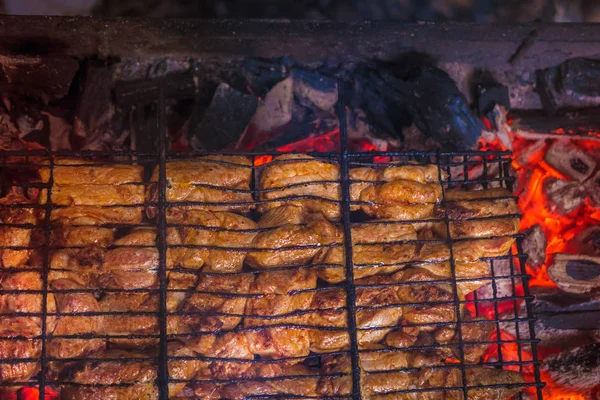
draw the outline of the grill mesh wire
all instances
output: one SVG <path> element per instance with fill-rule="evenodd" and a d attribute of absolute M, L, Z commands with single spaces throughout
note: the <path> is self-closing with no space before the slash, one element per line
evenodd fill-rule
<path fill-rule="evenodd" d="M 166 198 L 167 185 L 166 165 L 169 161 L 185 159 L 197 161 L 196 156 L 211 154 L 169 152 L 164 135 L 155 135 L 158 139 L 158 152 L 131 151 L 55 152 L 42 150 L 2 152 L 2 188 L 4 196 L 11 185 L 9 173 L 30 174 L 42 166 L 50 167 L 50 177 L 47 183 L 18 183 L 25 190 L 47 190 L 49 200 L 44 204 L 19 204 L 1 207 L 37 209 L 43 216 L 39 226 L 27 224 L 5 224 L 1 227 L 27 228 L 35 231 L 40 241 L 31 245 L 40 251 L 44 268 L 35 270 L 41 272 L 43 290 L 2 290 L 1 294 L 41 294 L 42 312 L 18 313 L 19 316 L 40 318 L 40 334 L 32 338 L 41 340 L 41 356 L 37 358 L 3 358 L 0 363 L 9 365 L 30 362 L 40 362 L 40 372 L 35 379 L 25 382 L 1 382 L 0 386 L 37 385 L 42 399 L 48 387 L 86 385 L 51 379 L 47 375 L 50 362 L 57 361 L 95 360 L 91 357 L 71 359 L 50 358 L 47 351 L 48 333 L 47 319 L 60 315 L 48 309 L 48 294 L 53 293 L 96 293 L 97 289 L 52 290 L 48 284 L 49 263 L 52 252 L 62 247 L 52 244 L 51 213 L 62 207 L 51 202 L 55 157 L 82 157 L 82 167 L 87 157 L 99 159 L 116 158 L 118 162 L 144 165 L 147 171 L 158 165 L 157 198 L 155 202 L 146 201 L 137 205 L 112 205 L 106 207 L 154 207 L 157 211 L 155 221 L 147 221 L 140 224 L 104 224 L 117 229 L 145 226 L 158 226 L 156 246 L 145 246 L 158 248 L 158 270 L 159 289 L 114 290 L 106 289 L 102 292 L 125 292 L 148 293 L 159 296 L 158 310 L 147 312 L 121 312 L 117 311 L 61 313 L 60 316 L 70 315 L 89 316 L 104 315 L 157 316 L 159 331 L 151 334 L 93 335 L 94 338 L 158 339 L 158 351 L 156 356 L 122 359 L 117 360 L 126 361 L 150 360 L 156 364 L 160 399 L 168 398 L 168 384 L 180 381 L 169 376 L 168 361 L 180 360 L 233 361 L 229 358 L 168 356 L 168 341 L 187 334 L 167 334 L 167 317 L 185 314 L 180 312 L 167 313 L 167 293 L 178 289 L 167 289 L 167 250 L 173 248 L 216 248 L 212 246 L 190 245 L 167 245 L 167 228 L 176 225 L 167 223 L 166 212 L 170 206 L 203 205 L 197 202 L 169 202 Z M 525 271 L 525 258 L 521 250 L 521 235 L 516 235 L 516 244 L 508 255 L 486 259 L 491 265 L 492 278 L 476 278 L 492 282 L 493 298 L 487 299 L 459 300 L 456 283 L 474 279 L 457 279 L 452 247 L 457 242 L 476 239 L 453 239 L 450 234 L 450 220 L 447 214 L 444 218 L 432 220 L 405 221 L 400 223 L 443 221 L 448 229 L 448 239 L 444 239 L 451 251 L 450 259 L 452 278 L 423 282 L 404 282 L 392 284 L 396 286 L 420 284 L 451 283 L 453 291 L 453 302 L 457 317 L 456 322 L 439 322 L 425 325 L 455 327 L 458 334 L 459 363 L 432 367 L 441 369 L 458 368 L 461 372 L 461 384 L 454 387 L 443 387 L 436 390 L 458 390 L 466 400 L 468 390 L 486 387 L 532 387 L 540 400 L 542 384 L 540 380 L 530 292 L 527 285 L 529 278 Z M 344 241 L 330 246 L 344 246 L 346 282 L 337 286 L 346 290 L 348 323 L 344 328 L 325 327 L 312 325 L 279 324 L 283 327 L 297 327 L 348 331 L 350 335 L 350 350 L 332 353 L 350 355 L 353 394 L 336 398 L 360 398 L 360 381 L 366 375 L 359 370 L 359 355 L 367 351 L 358 348 L 356 331 L 389 328 L 394 327 L 356 328 L 356 289 L 362 287 L 353 284 L 354 265 L 350 226 L 359 223 L 351 221 L 349 168 L 365 166 L 381 167 L 386 163 L 374 162 L 375 157 L 388 157 L 390 161 L 432 163 L 438 166 L 440 180 L 444 171 L 450 176 L 443 184 L 443 188 L 502 186 L 512 190 L 513 177 L 509 176 L 510 154 L 503 152 L 406 152 L 354 153 L 348 152 L 345 111 L 342 95 L 336 111 L 340 120 L 340 152 L 311 154 L 326 161 L 338 164 L 340 168 L 340 180 L 335 182 L 341 186 L 341 201 L 327 200 L 341 207 L 341 220 L 338 224 L 344 231 Z M 509 367 L 533 370 L 534 381 L 523 384 L 481 385 L 467 385 L 466 371 L 474 366 L 464 362 L 464 346 L 461 327 L 479 321 L 463 321 L 458 308 L 463 304 L 486 304 L 493 303 L 495 317 L 491 320 L 499 331 L 504 323 L 515 323 L 517 335 L 516 341 L 499 339 L 476 343 L 498 347 L 498 360 L 485 363 L 488 367 Z M 156 120 L 157 132 L 166 132 L 166 80 L 156 80 Z M 274 200 L 259 200 L 260 189 L 256 183 L 256 177 L 263 167 L 256 166 L 257 157 L 277 152 L 237 153 L 252 158 L 253 179 L 251 189 L 254 205 Z M 317 371 L 314 375 L 289 375 L 284 377 L 252 378 L 253 382 L 322 377 Z M 515 310 L 514 317 L 499 316 L 499 301 L 512 301 Z M 510 280 L 513 295 L 499 299 L 497 285 L 501 280 Z M 504 359 L 501 345 L 516 345 L 518 360 Z M 410 346 L 410 350 L 424 350 L 449 347 L 457 344 L 434 344 Z M 497 275 L 496 266 L 501 260 L 509 263 L 511 272 L 507 275 Z M 484 172 L 479 178 L 469 179 L 469 169 L 482 166 Z M 259 395 L 251 398 L 305 398 L 300 395 Z M 499 178 L 487 178 L 486 170 L 494 165 L 498 166 Z M 286 360 L 238 360 L 238 362 L 264 364 L 281 362 Z M 436 388 L 412 388 L 398 393 L 433 392 Z M 53 339 L 62 338 L 90 338 L 89 334 L 75 335 L 52 335 Z M 333 266 L 315 264 L 289 268 L 329 268 Z M 453 181 L 451 177 L 461 168 L 464 179 Z M 518 315 L 520 301 L 525 303 L 526 315 Z M 515 288 L 518 281 L 523 281 L 524 292 L 520 294 Z M 201 315 L 228 316 L 232 314 L 197 312 Z M 307 357 L 317 363 L 322 354 L 311 354 Z M 25 268 L 11 268 L 4 271 L 12 273 L 31 269 Z M 386 307 L 400 307 L 424 305 L 403 303 Z M 256 274 L 262 271 L 244 271 L 230 275 Z M 532 358 L 524 357 L 523 348 L 531 349 Z M 248 379 L 226 379 L 223 383 L 242 382 Z M 322 310 L 296 311 L 291 316 Z M 251 331 L 257 328 L 242 328 L 238 326 L 235 331 Z M 9 336 L 0 340 L 24 340 L 18 337 Z M 19 247 L 5 246 L 1 249 L 24 250 Z M 203 383 L 206 379 L 195 379 L 187 382 Z M 189 227 L 207 229 L 201 225 L 185 225 Z M 419 245 L 432 240 L 414 240 Z M 250 298 L 256 295 L 228 294 Z M 308 196 L 292 196 L 289 200 L 304 198 Z M 311 291 L 324 290 L 328 287 L 317 287 Z M 330 374 L 332 378 L 349 374 Z M 416 368 L 404 368 L 400 371 L 412 371 Z M 415 264 L 418 260 L 412 260 L 406 264 Z M 377 350 L 385 353 L 393 349 Z M 197 274 L 211 276 L 210 272 Z M 255 316 L 267 320 L 271 317 Z M 300 249 L 308 246 L 291 246 Z M 445 302 L 434 302 L 430 305 L 441 304 Z M 260 249 L 242 248 L 247 251 Z M 240 206 L 246 203 L 234 203 Z"/>

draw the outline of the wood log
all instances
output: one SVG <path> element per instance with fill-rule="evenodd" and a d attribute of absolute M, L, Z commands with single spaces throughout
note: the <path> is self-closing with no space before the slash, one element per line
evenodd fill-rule
<path fill-rule="evenodd" d="M 574 293 L 590 293 L 596 291 L 600 288 L 600 257 L 596 257 L 585 255 L 563 254 L 556 254 L 553 263 L 548 269 L 548 276 L 553 281 L 562 289 L 567 292 Z"/>
<path fill-rule="evenodd" d="M 587 391 L 591 390 L 600 384 L 600 343 L 594 343 L 574 348 L 563 352 L 554 356 L 548 357 L 542 362 L 541 369 L 545 371 L 549 374 L 553 381 L 563 386 L 582 391 Z"/>
<path fill-rule="evenodd" d="M 585 199 L 587 196 L 587 192 L 581 183 L 574 181 L 567 181 L 550 177 L 544 180 L 543 189 L 549 202 L 549 207 L 551 211 L 560 213 L 562 215 L 566 215 L 575 211 L 583 204 Z"/>
<path fill-rule="evenodd" d="M 567 139 L 561 139 L 555 141 L 548 149 L 544 158 L 548 164 L 570 179 L 582 182 L 589 178 L 594 172 L 597 166 L 597 162 L 592 156 L 573 144 L 571 140 Z"/>
<path fill-rule="evenodd" d="M 536 296 L 532 303 L 533 310 L 536 317 L 541 324 L 548 329 L 565 330 L 600 330 L 600 295 L 591 293 L 579 294 L 566 292 L 558 288 L 533 288 L 531 293 Z M 572 345 L 580 345 L 582 342 L 576 342 Z"/>

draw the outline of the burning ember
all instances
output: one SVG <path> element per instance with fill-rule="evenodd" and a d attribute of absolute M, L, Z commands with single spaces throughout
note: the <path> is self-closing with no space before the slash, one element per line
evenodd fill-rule
<path fill-rule="evenodd" d="M 533 133 L 499 129 L 495 138 L 484 136 L 478 145 L 481 150 L 513 150 L 513 166 L 516 171 L 515 194 L 519 195 L 519 206 L 522 212 L 521 230 L 525 235 L 524 252 L 530 254 L 526 264 L 527 272 L 532 276 L 530 287 L 545 290 L 558 290 L 561 285 L 551 278 L 551 271 L 557 253 L 597 256 L 597 237 L 593 235 L 600 221 L 600 210 L 598 202 L 598 188 L 600 184 L 595 160 L 600 159 L 600 142 L 597 135 L 590 134 L 588 139 L 568 139 L 569 135 L 559 129 L 554 136 L 544 135 L 537 136 Z M 547 384 L 543 390 L 544 398 L 556 400 L 581 400 L 589 398 L 578 389 L 564 387 L 556 382 L 556 375 L 542 367 L 542 380 Z M 520 352 L 522 357 L 531 357 L 529 353 L 519 349 L 514 342 L 501 345 L 503 360 L 514 359 Z M 538 348 L 541 359 L 559 353 L 565 349 L 544 345 L 543 340 Z M 497 359 L 499 350 L 492 345 L 486 359 Z M 501 340 L 515 339 L 507 332 L 500 331 Z"/>

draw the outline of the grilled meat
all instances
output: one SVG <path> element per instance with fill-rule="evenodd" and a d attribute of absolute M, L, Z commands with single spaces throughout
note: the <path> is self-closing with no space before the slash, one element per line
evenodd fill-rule
<path fill-rule="evenodd" d="M 159 328 L 158 319 L 158 314 L 159 308 L 157 295 L 149 293 L 136 293 L 113 292 L 109 293 L 105 293 L 99 302 L 102 312 L 113 313 L 104 315 L 104 327 L 103 334 L 110 336 L 107 343 L 129 348 L 146 348 L 158 343 Z M 127 335 L 145 335 L 149 338 L 127 338 Z M 120 315 L 119 313 L 129 313 Z"/>
<path fill-rule="evenodd" d="M 353 247 L 354 278 L 359 279 L 374 275 L 387 274 L 392 273 L 403 267 L 405 263 L 410 261 L 415 257 L 416 247 L 415 243 L 403 243 L 417 240 L 417 235 L 412 225 L 405 225 L 392 222 L 378 220 L 373 223 L 351 226 L 351 232 Z M 321 250 L 313 262 L 317 264 L 338 264 L 340 268 L 320 268 L 318 273 L 320 278 L 330 283 L 338 283 L 345 280 L 345 251 L 343 245 Z M 341 232 L 337 235 L 342 236 Z"/>
<path fill-rule="evenodd" d="M 258 223 L 258 228 L 264 229 L 265 228 L 275 228 L 291 224 L 292 225 L 299 225 L 305 222 L 309 213 L 302 207 L 291 205 L 284 205 L 279 207 L 269 209 L 263 214 Z"/>
<path fill-rule="evenodd" d="M 324 162 L 307 155 L 287 154 L 275 158 L 271 163 L 267 164 L 261 174 L 259 183 L 260 195 L 260 200 L 273 200 L 262 204 L 258 207 L 261 212 L 287 204 L 302 207 L 310 212 L 321 213 L 328 219 L 332 221 L 340 220 L 340 202 L 341 195 L 339 183 L 339 166 L 335 164 Z"/>
<path fill-rule="evenodd" d="M 84 185 L 92 183 L 95 185 L 117 185 L 141 182 L 143 177 L 143 166 L 139 166 L 127 164 L 101 164 L 103 163 L 77 159 L 61 158 L 54 159 L 53 174 L 53 180 L 54 184 L 63 185 Z M 50 181 L 50 168 L 43 167 L 38 170 L 41 181 L 45 183 Z"/>
<path fill-rule="evenodd" d="M 235 211 L 244 212 L 253 208 L 250 187 L 250 183 L 252 171 L 252 163 L 248 158 L 239 156 L 206 156 L 197 158 L 193 161 L 175 161 L 166 163 L 166 175 L 167 179 L 166 200 L 170 202 L 194 202 L 199 204 L 175 206 L 179 210 L 194 209 L 200 209 L 218 211 Z M 147 198 L 151 201 L 157 201 L 157 186 L 153 184 L 147 194 Z M 152 176 L 152 182 L 158 182 L 158 166 Z M 155 216 L 155 209 L 151 207 L 146 210 L 151 218 Z"/>
<path fill-rule="evenodd" d="M 281 395 L 287 398 L 293 398 L 293 396 L 310 396 L 315 397 L 318 378 L 314 377 L 315 373 L 303 365 L 263 365 L 257 375 L 262 378 L 266 378 L 266 380 L 254 381 L 246 381 L 225 385 L 220 390 L 220 394 L 221 398 L 234 399 L 245 399 L 251 396 L 274 396 Z"/>
<path fill-rule="evenodd" d="M 364 371 L 361 380 L 363 396 L 373 399 L 455 399 L 462 398 L 462 392 L 445 388 L 462 386 L 461 371 L 458 366 L 454 368 L 436 369 L 431 367 L 442 365 L 438 355 L 419 354 L 415 352 L 383 353 L 361 353 L 360 362 L 360 367 Z M 468 386 L 503 384 L 511 385 L 525 382 L 518 372 L 485 368 L 468 368 L 466 377 Z M 324 396 L 344 396 L 351 393 L 351 377 L 332 378 L 324 377 L 319 382 L 317 392 Z M 523 389 L 521 388 L 493 388 L 472 389 L 468 391 L 468 397 L 473 400 L 486 399 L 509 399 Z M 347 373 L 351 372 L 349 356 L 325 356 L 323 363 L 323 370 L 324 374 Z M 424 391 L 423 397 L 412 397 L 416 393 L 394 393 L 410 390 L 414 388 L 423 389 L 432 389 L 431 393 Z M 403 368 L 418 368 L 417 370 L 395 371 Z"/>
<path fill-rule="evenodd" d="M 47 353 L 50 357 L 63 358 L 74 358 L 91 353 L 104 348 L 105 339 L 80 338 L 53 338 L 48 341 Z M 79 335 L 83 334 L 94 335 L 102 335 L 104 327 L 104 315 L 95 316 L 59 315 L 56 326 L 51 336 L 68 335 Z M 62 314 L 92 312 L 100 312 L 101 308 L 93 294 L 89 293 L 66 292 L 66 293 L 55 293 L 57 311 Z M 50 289 L 62 291 L 89 289 L 89 287 L 83 286 L 69 279 L 55 279 L 50 284 Z"/>
<path fill-rule="evenodd" d="M 145 399 L 149 400 L 158 398 L 158 389 L 155 383 L 157 376 L 157 367 L 155 361 L 149 360 L 150 355 L 119 350 L 111 350 L 100 354 L 96 357 L 108 359 L 104 361 L 81 361 L 65 363 L 58 376 L 59 381 L 72 383 L 99 386 L 76 386 L 66 385 L 61 388 L 61 398 L 71 400 L 103 399 L 134 400 Z M 115 361 L 111 359 L 127 359 L 129 358 L 137 359 L 133 361 Z"/>
<path fill-rule="evenodd" d="M 450 221 L 449 229 L 452 239 L 476 239 L 469 242 L 469 247 L 478 249 L 476 250 L 488 257 L 494 257 L 506 254 L 515 240 L 514 236 L 519 230 L 519 218 L 512 216 L 518 212 L 518 208 L 510 192 L 502 187 L 476 191 L 469 191 L 451 190 L 446 193 L 445 198 L 446 204 L 440 205 L 436 213 L 441 216 L 447 215 Z M 443 237 L 447 237 L 447 229 L 445 224 L 440 223 L 433 226 L 434 231 Z"/>
<path fill-rule="evenodd" d="M 357 335 L 358 343 L 361 348 L 381 341 L 392 328 L 386 329 L 381 328 L 397 326 L 402 315 L 403 307 L 398 306 L 401 302 L 397 294 L 397 288 L 392 285 L 401 278 L 401 272 L 386 276 L 374 276 L 356 281 L 356 304 L 359 308 L 356 312 Z M 318 290 L 313 299 L 311 310 L 324 310 L 310 314 L 310 325 L 342 328 L 346 327 L 347 319 L 345 308 L 346 304 L 346 292 L 342 289 Z M 323 353 L 343 350 L 349 348 L 349 337 L 346 329 L 335 330 L 310 329 L 310 344 L 312 352 Z"/>
<path fill-rule="evenodd" d="M 30 361 L 15 363 L 1 363 L 2 360 L 34 359 L 40 357 L 42 342 L 33 338 L 42 335 L 42 318 L 33 316 L 3 316 L 0 320 L 0 336 L 7 339 L 0 340 L 0 382 L 24 382 L 37 373 L 38 367 L 38 362 Z M 44 308 L 41 293 L 24 293 L 20 294 L 0 294 L 0 314 L 18 313 L 42 313 Z M 40 273 L 35 271 L 27 271 L 3 275 L 0 279 L 0 290 L 43 290 L 43 285 Z M 54 296 L 48 292 L 46 309 L 48 313 L 56 313 L 56 306 Z M 55 325 L 55 317 L 48 317 L 46 323 L 46 332 L 53 332 Z"/>
<path fill-rule="evenodd" d="M 431 324 L 450 322 L 455 321 L 456 317 L 453 293 L 450 285 L 446 284 L 434 284 L 426 282 L 428 281 L 434 281 L 436 278 L 426 271 L 417 269 L 408 269 L 404 271 L 400 280 L 403 283 L 409 283 L 397 287 L 397 293 L 402 304 L 409 304 L 403 307 L 403 321 L 409 324 L 413 324 L 422 325 L 419 330 L 426 331 L 435 330 L 436 326 Z"/>
<path fill-rule="evenodd" d="M 359 204 L 361 192 L 367 188 L 373 186 L 375 182 L 379 180 L 380 174 L 375 168 L 364 168 L 353 168 L 349 170 L 350 188 L 350 197 L 351 203 L 349 208 L 353 211 L 358 211 L 362 206 Z"/>
<path fill-rule="evenodd" d="M 168 223 L 178 224 L 177 230 L 184 245 L 206 246 L 228 248 L 228 250 L 221 250 L 213 248 L 192 248 L 170 249 L 171 252 L 179 254 L 179 261 L 184 268 L 197 269 L 204 266 L 204 272 L 240 272 L 247 252 L 243 248 L 250 246 L 255 235 L 257 226 L 252 220 L 230 212 L 215 212 L 200 210 L 176 210 L 168 213 L 167 219 Z M 184 225 L 200 225 L 197 227 L 188 227 Z"/>
<path fill-rule="evenodd" d="M 26 262 L 31 252 L 27 247 L 29 247 L 32 232 L 32 228 L 24 226 L 23 227 L 3 226 L 6 225 L 35 225 L 37 222 L 36 213 L 36 209 L 26 207 L 32 204 L 29 200 L 22 196 L 17 194 L 12 193 L 0 199 L 0 267 L 9 268 L 18 266 Z M 15 247 L 21 247 L 25 249 L 15 249 Z M 24 206 L 13 208 L 10 206 Z"/>
<path fill-rule="evenodd" d="M 215 358 L 224 358 L 241 361 L 212 361 L 209 363 L 210 375 L 206 378 L 219 379 L 229 379 L 239 377 L 249 377 L 254 376 L 253 364 L 243 361 L 253 360 L 254 356 L 251 351 L 250 346 L 245 334 L 237 332 L 230 332 L 221 334 L 205 334 L 192 337 L 186 340 L 185 345 L 201 356 Z"/>
<path fill-rule="evenodd" d="M 92 226 L 70 226 L 62 225 L 55 227 L 52 231 L 52 244 L 56 246 L 67 247 L 75 247 L 96 246 L 104 248 L 113 243 L 114 239 L 114 229 Z"/>
<path fill-rule="evenodd" d="M 241 321 L 241 317 L 244 313 L 250 286 L 254 278 L 250 273 L 241 275 L 204 275 L 200 276 L 196 289 L 185 301 L 180 310 L 187 315 L 176 315 L 168 317 L 168 324 L 175 333 L 210 332 L 216 330 L 230 330 L 236 327 Z M 231 316 L 220 314 L 233 314 Z"/>
<path fill-rule="evenodd" d="M 251 288 L 252 293 L 264 295 L 261 297 L 248 299 L 246 310 L 246 315 L 254 316 L 244 318 L 244 328 L 251 328 L 275 325 L 304 325 L 310 321 L 310 314 L 301 313 L 310 308 L 314 293 L 311 289 L 316 288 L 316 276 L 313 271 L 305 269 L 295 270 L 267 271 L 260 273 Z M 254 331 L 247 331 L 246 335 L 252 352 L 261 356 L 275 359 L 304 356 L 308 355 L 310 342 L 307 329 L 285 328 L 266 328 Z M 296 294 L 288 294 L 293 291 L 302 291 Z"/>
<path fill-rule="evenodd" d="M 431 218 L 432 216 L 435 204 L 441 201 L 442 195 L 441 186 L 437 183 L 422 183 L 415 181 L 402 179 L 371 186 L 363 190 L 360 195 L 360 201 L 367 203 L 360 206 L 364 212 L 369 215 L 378 218 L 386 218 L 398 220 L 421 220 Z"/>
<path fill-rule="evenodd" d="M 54 169 L 52 193 L 51 201 L 56 205 L 64 207 L 52 209 L 51 219 L 64 224 L 77 225 L 94 225 L 108 223 L 140 223 L 142 218 L 142 209 L 145 198 L 145 191 L 143 183 L 143 167 L 123 164 L 103 165 L 99 163 L 66 159 L 58 159 Z M 42 182 L 48 182 L 50 177 L 50 171 L 46 168 L 40 168 L 39 173 Z M 47 200 L 47 190 L 40 190 L 39 203 L 44 205 Z"/>
<path fill-rule="evenodd" d="M 288 266 L 295 266 L 309 263 L 322 247 L 342 242 L 337 228 L 319 215 L 312 214 L 307 216 L 303 225 L 294 225 L 290 224 L 258 233 L 254 238 L 251 246 L 256 249 L 247 254 L 246 261 L 249 265 L 257 269 L 264 269 Z M 285 249 L 290 247 L 294 249 Z"/>

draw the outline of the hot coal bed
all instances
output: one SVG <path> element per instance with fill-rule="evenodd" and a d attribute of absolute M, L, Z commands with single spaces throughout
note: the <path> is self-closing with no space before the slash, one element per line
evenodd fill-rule
<path fill-rule="evenodd" d="M 21 18 L 2 17 L 3 40 L 2 197 L 13 194 L 34 201 L 53 189 L 52 178 L 40 181 L 38 170 L 60 171 L 62 159 L 77 158 L 72 174 L 94 166 L 136 165 L 142 167 L 144 179 L 134 184 L 155 195 L 129 207 L 145 207 L 144 222 L 105 225 L 116 232 L 116 241 L 106 249 L 117 251 L 130 228 L 157 227 L 158 286 L 134 291 L 153 293 L 161 300 L 156 309 L 128 311 L 84 309 L 82 316 L 128 317 L 141 326 L 149 316 L 160 325 L 156 332 L 84 333 L 70 337 L 93 348 L 100 338 L 109 351 L 121 351 L 124 341 L 156 339 L 156 346 L 144 355 L 128 353 L 114 359 L 151 363 L 154 372 L 145 377 L 161 398 L 187 382 L 201 399 L 205 383 L 262 385 L 261 393 L 246 394 L 248 398 L 315 397 L 313 392 L 298 393 L 288 386 L 310 387 L 318 379 L 349 380 L 348 392 L 320 392 L 315 395 L 351 398 L 401 395 L 432 398 L 476 398 L 494 393 L 499 398 L 589 398 L 597 388 L 597 289 L 598 151 L 594 108 L 597 97 L 597 62 L 584 59 L 568 61 L 547 49 L 570 47 L 573 56 L 594 56 L 594 47 L 576 39 L 583 33 L 593 34 L 597 28 L 538 26 L 505 27 L 489 32 L 479 26 L 419 26 L 253 22 L 242 23 L 119 21 L 32 18 L 25 33 Z M 371 221 L 351 196 L 352 186 L 365 183 L 351 174 L 354 168 L 384 168 L 414 164 L 435 166 L 443 190 L 513 190 L 524 215 L 516 243 L 507 254 L 486 257 L 490 275 L 479 279 L 463 278 L 453 261 L 447 276 L 429 278 L 435 284 L 451 283 L 454 288 L 447 303 L 456 308 L 457 321 L 437 321 L 439 337 L 426 331 L 411 338 L 406 325 L 401 350 L 431 352 L 446 349 L 443 362 L 432 366 L 404 364 L 378 371 L 366 370 L 359 355 L 391 352 L 389 348 L 363 349 L 357 339 L 372 327 L 357 325 L 357 315 L 367 309 L 356 296 L 373 286 L 382 293 L 390 286 L 419 287 L 417 283 L 368 282 L 342 285 L 348 306 L 349 348 L 338 352 L 347 354 L 347 369 L 335 368 L 331 359 L 313 351 L 303 359 L 302 368 L 261 376 L 181 376 L 173 364 L 196 368 L 200 362 L 278 365 L 267 354 L 248 360 L 170 348 L 179 338 L 167 331 L 170 292 L 167 263 L 170 248 L 168 210 L 175 206 L 199 206 L 198 201 L 176 205 L 166 195 L 177 184 L 169 174 L 169 163 L 188 160 L 203 164 L 202 157 L 244 155 L 250 160 L 249 198 L 232 207 L 260 206 L 269 190 L 260 186 L 262 172 L 270 165 L 294 163 L 276 158 L 291 151 L 339 168 L 339 176 L 327 183 L 340 192 L 337 225 L 344 234 L 345 264 L 350 266 L 358 255 L 350 235 L 356 227 Z M 67 321 L 77 309 L 52 311 L 47 298 L 81 294 L 99 300 L 113 289 L 53 287 L 49 282 L 55 225 L 50 216 L 66 205 L 37 201 L 37 205 L 3 206 L 38 210 L 43 216 L 36 226 L 3 220 L 3 230 L 25 228 L 37 230 L 42 285 L 31 290 L 9 285 L 11 271 L 6 267 L 2 289 L 5 295 L 42 296 L 43 308 L 2 309 L 7 316 L 44 320 L 35 335 L 3 337 L 9 349 L 11 341 L 40 342 L 39 354 L 2 356 L 6 372 L 13 366 L 30 368 L 27 382 L 3 381 L 6 397 L 19 398 L 68 396 L 78 386 L 130 387 L 136 379 L 105 383 L 82 383 L 71 376 L 55 374 L 57 362 L 87 364 L 107 362 L 108 354 L 91 351 L 64 360 L 49 353 L 50 342 L 70 338 L 57 331 L 55 319 Z M 418 236 L 395 244 L 419 246 L 448 241 L 450 251 L 466 241 L 450 234 L 444 239 Z M 477 376 L 481 368 L 519 372 L 524 381 L 495 381 Z M 440 212 L 432 221 L 419 219 L 418 223 L 453 225 L 452 200 L 441 200 Z M 364 392 L 370 377 L 385 376 L 398 384 L 380 392 Z M 202 309 L 181 312 L 221 320 L 228 316 Z M 444 342 L 441 333 L 443 327 L 457 327 L 450 341 Z M 472 283 L 477 288 L 461 298 L 461 283 Z M 313 292 L 330 290 L 330 284 L 320 278 Z M 244 216 L 259 222 L 259 212 L 245 208 Z M 312 200 L 294 193 L 288 201 Z M 247 266 L 238 274 L 259 275 Z M 345 273 L 357 275 L 356 261 Z M 419 257 L 404 262 L 408 265 L 426 261 Z M 231 161 L 216 160 L 214 165 L 229 165 Z M 422 305 L 404 302 L 404 309 Z M 189 386 L 178 395 L 192 395 Z M 531 108 L 544 107 L 552 116 Z M 401 376 L 412 377 L 403 387 Z M 465 39 L 471 46 L 458 46 Z"/>

